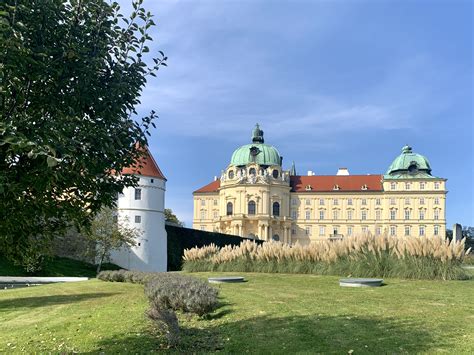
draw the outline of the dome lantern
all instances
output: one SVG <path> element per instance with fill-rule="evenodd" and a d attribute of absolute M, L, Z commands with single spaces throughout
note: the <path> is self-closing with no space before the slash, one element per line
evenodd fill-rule
<path fill-rule="evenodd" d="M 244 145 L 238 148 L 233 152 L 230 164 L 236 166 L 244 166 L 253 163 L 264 166 L 281 166 L 282 160 L 278 151 L 275 147 L 264 143 L 264 132 L 260 128 L 258 122 L 252 132 L 252 143 Z"/>

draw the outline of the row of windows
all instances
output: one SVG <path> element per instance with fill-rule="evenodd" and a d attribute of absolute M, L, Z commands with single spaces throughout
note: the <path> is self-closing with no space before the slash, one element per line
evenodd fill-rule
<path fill-rule="evenodd" d="M 247 208 L 247 211 L 248 215 L 255 215 L 256 213 L 256 203 L 253 201 L 249 201 Z M 272 205 L 272 215 L 275 216 L 280 216 L 280 206 L 279 202 L 274 202 Z M 228 202 L 226 206 L 226 215 L 228 216 L 233 215 L 233 206 L 232 202 Z"/>
<path fill-rule="evenodd" d="M 415 183 L 407 182 L 404 183 L 405 190 L 411 190 L 412 186 L 416 186 Z M 392 190 L 396 190 L 398 186 L 398 183 L 396 182 L 391 182 L 390 185 L 390 189 Z M 424 182 L 420 182 L 418 183 L 418 187 L 420 190 L 424 190 L 426 187 L 426 183 Z M 434 182 L 434 188 L 435 190 L 439 190 L 440 188 L 440 183 L 438 182 Z"/>
<path fill-rule="evenodd" d="M 242 175 L 246 173 L 246 170 L 244 169 L 240 169 L 235 171 L 233 170 L 229 170 L 227 174 L 228 178 L 230 179 L 234 179 L 235 175 L 240 173 Z M 248 170 L 248 174 L 251 175 L 255 176 L 258 174 L 257 173 L 256 169 L 252 167 Z M 277 179 L 279 176 L 279 171 L 276 169 L 275 168 L 272 172 L 272 174 L 273 178 Z M 259 174 L 263 176 L 265 174 L 265 170 L 264 169 L 260 169 L 259 172 Z"/>
<path fill-rule="evenodd" d="M 342 213 L 338 210 L 332 210 L 332 219 L 336 219 L 343 218 Z M 360 213 L 360 220 L 367 220 L 368 211 L 363 209 Z M 408 220 L 412 218 L 411 211 L 412 210 L 406 209 L 404 213 L 404 219 Z M 397 209 L 390 209 L 390 219 L 395 220 L 397 216 Z M 421 209 L 423 210 L 419 210 L 419 214 L 418 216 L 420 220 L 425 220 L 426 210 Z M 440 209 L 434 209 L 433 218 L 434 220 L 438 220 L 440 216 Z M 353 219 L 354 215 L 354 211 L 350 210 L 346 211 L 347 220 Z M 320 209 L 319 214 L 319 220 L 324 220 L 326 215 L 326 211 Z M 295 220 L 298 219 L 298 211 L 292 209 L 291 214 L 291 218 Z M 381 210 L 375 210 L 375 219 L 380 221 L 382 212 Z M 305 213 L 305 220 L 311 220 L 311 211 L 307 210 Z"/>
<path fill-rule="evenodd" d="M 330 200 L 335 207 L 336 206 L 340 205 L 340 199 L 334 198 Z M 405 204 L 409 205 L 415 198 L 405 198 L 404 200 Z M 294 206 L 298 205 L 298 199 L 294 198 L 291 201 L 291 205 Z M 325 205 L 327 201 L 323 198 L 319 198 L 319 205 Z M 347 205 L 354 205 L 354 202 L 352 198 L 347 198 Z M 381 199 L 376 197 L 375 201 L 375 205 L 381 206 Z M 398 199 L 395 198 L 390 198 L 390 204 L 395 205 Z M 367 199 L 365 198 L 360 199 L 361 205 L 367 205 Z M 439 197 L 434 197 L 434 204 L 439 205 L 440 201 Z M 305 205 L 311 205 L 313 200 L 308 198 L 305 201 Z M 419 200 L 419 204 L 424 205 L 425 203 L 425 198 L 421 197 Z"/>
<path fill-rule="evenodd" d="M 404 226 L 404 236 L 412 236 L 414 232 L 414 227 L 410 226 Z M 426 236 L 426 226 L 418 226 L 418 232 L 417 230 L 419 236 Z M 397 236 L 397 226 L 390 226 L 389 231 L 389 236 Z M 349 236 L 353 235 L 354 230 L 354 226 L 346 226 L 346 235 Z M 319 226 L 319 236 L 326 236 L 326 226 Z M 333 235 L 340 235 L 339 226 L 333 226 L 331 231 Z M 305 226 L 305 235 L 310 236 L 312 235 L 312 226 Z M 433 234 L 436 236 L 440 235 L 440 228 L 439 224 L 434 226 Z M 375 235 L 382 235 L 382 227 L 376 225 L 375 230 Z M 370 230 L 368 226 L 361 226 L 362 233 L 369 233 Z M 292 227 L 292 235 L 296 235 L 296 227 Z"/>

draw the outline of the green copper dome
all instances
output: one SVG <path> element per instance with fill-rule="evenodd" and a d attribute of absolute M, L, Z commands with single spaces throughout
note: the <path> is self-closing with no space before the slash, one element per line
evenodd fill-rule
<path fill-rule="evenodd" d="M 264 144 L 263 132 L 257 123 L 252 133 L 252 144 L 247 144 L 236 149 L 232 155 L 231 163 L 229 164 L 239 166 L 254 163 L 261 165 L 281 165 L 281 158 L 276 148 L 270 145 Z"/>
<path fill-rule="evenodd" d="M 431 169 L 430 164 L 427 158 L 420 154 L 413 153 L 411 146 L 404 146 L 402 149 L 402 153 L 396 158 L 390 166 L 386 173 L 386 176 L 391 177 L 395 177 L 403 175 L 407 177 L 409 176 L 418 177 L 421 175 L 426 176 L 426 175 L 431 176 Z"/>

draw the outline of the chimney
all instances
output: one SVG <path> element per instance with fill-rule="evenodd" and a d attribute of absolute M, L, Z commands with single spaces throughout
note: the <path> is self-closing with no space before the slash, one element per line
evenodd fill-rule
<path fill-rule="evenodd" d="M 314 176 L 314 172 L 311 170 L 309 170 L 307 174 L 309 176 Z"/>
<path fill-rule="evenodd" d="M 214 181 L 217 181 L 218 179 L 218 177 L 216 176 L 214 176 Z"/>
<path fill-rule="evenodd" d="M 348 169 L 346 168 L 339 168 L 336 175 L 341 176 L 346 176 L 350 175 Z"/>

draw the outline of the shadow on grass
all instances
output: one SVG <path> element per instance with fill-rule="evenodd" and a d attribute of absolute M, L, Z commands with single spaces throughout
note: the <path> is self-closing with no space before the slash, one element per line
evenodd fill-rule
<path fill-rule="evenodd" d="M 102 293 L 87 293 L 64 295 L 59 295 L 43 296 L 33 297 L 15 298 L 5 299 L 0 301 L 0 312 L 14 309 L 23 308 L 34 308 L 62 304 L 75 303 L 91 299 L 106 297 L 112 296 L 118 294 L 111 292 L 106 292 Z"/>
<path fill-rule="evenodd" d="M 182 323 L 180 346 L 174 349 L 167 349 L 164 337 L 150 333 L 103 340 L 95 351 L 116 352 L 131 352 L 164 351 L 174 353 L 210 352 L 219 351 L 234 353 L 286 353 L 299 352 L 322 353 L 346 353 L 351 350 L 357 353 L 405 353 L 428 352 L 432 349 L 442 348 L 449 350 L 449 345 L 439 338 L 432 337 L 430 330 L 426 330 L 421 322 L 395 319 L 353 317 L 349 316 L 327 317 L 304 316 L 286 317 L 269 317 L 264 316 L 235 321 L 227 319 L 217 324 L 211 321 L 191 328 Z"/>

